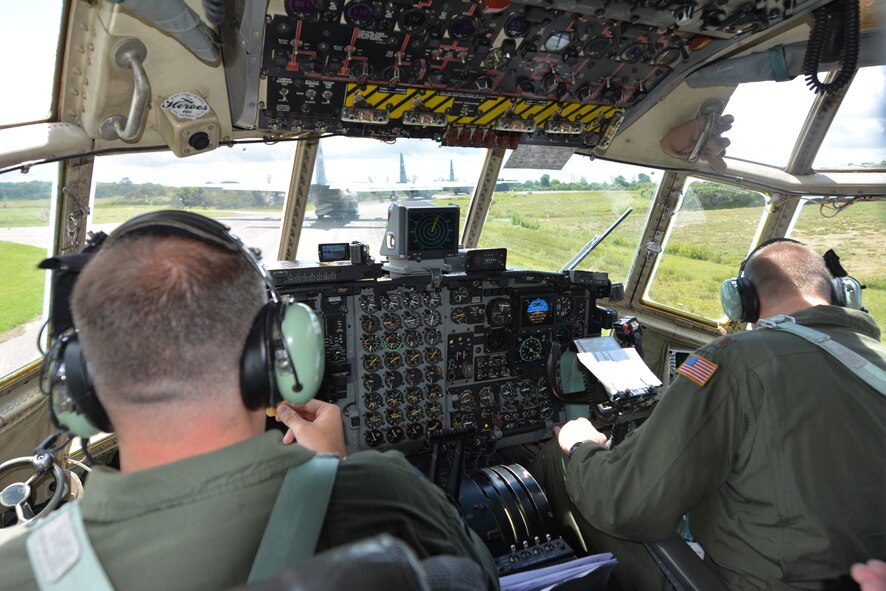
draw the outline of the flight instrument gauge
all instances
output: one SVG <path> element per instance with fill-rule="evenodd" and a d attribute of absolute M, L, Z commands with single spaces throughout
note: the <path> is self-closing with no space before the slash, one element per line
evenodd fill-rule
<path fill-rule="evenodd" d="M 362 382 L 364 389 L 372 393 L 382 387 L 382 378 L 377 374 L 367 374 L 362 377 Z"/>
<path fill-rule="evenodd" d="M 399 295 L 393 293 L 382 296 L 381 303 L 382 308 L 389 312 L 393 312 L 399 310 L 401 306 L 401 299 Z"/>
<path fill-rule="evenodd" d="M 442 369 L 438 366 L 430 366 L 425 369 L 425 378 L 427 382 L 432 383 L 439 381 L 442 377 L 443 374 Z"/>
<path fill-rule="evenodd" d="M 375 295 L 365 295 L 360 297 L 360 304 L 361 308 L 365 313 L 369 314 L 373 314 L 379 310 L 379 306 L 378 301 Z"/>
<path fill-rule="evenodd" d="M 386 331 L 395 331 L 399 329 L 401 325 L 401 319 L 397 314 L 393 313 L 384 313 L 382 320 L 382 324 Z"/>
<path fill-rule="evenodd" d="M 372 352 L 377 351 L 381 348 L 381 340 L 378 335 L 371 334 L 373 335 L 364 335 L 362 339 L 362 345 L 364 349 L 368 352 Z"/>
<path fill-rule="evenodd" d="M 422 297 L 419 293 L 413 292 L 407 292 L 402 295 L 402 301 L 405 308 L 409 310 L 415 310 L 421 307 L 422 303 Z"/>
<path fill-rule="evenodd" d="M 429 417 L 433 417 L 435 418 L 441 416 L 443 413 L 443 407 L 439 401 L 435 401 L 427 404 L 426 407 L 426 413 Z"/>
<path fill-rule="evenodd" d="M 519 346 L 519 354 L 522 361 L 527 362 L 537 361 L 541 358 L 543 349 L 541 340 L 534 336 L 530 336 L 522 341 Z"/>
<path fill-rule="evenodd" d="M 419 347 L 422 343 L 422 336 L 418 331 L 414 330 L 407 330 L 404 336 L 404 343 L 409 347 Z"/>
<path fill-rule="evenodd" d="M 374 411 L 379 409 L 383 404 L 383 400 L 380 394 L 375 392 L 369 392 L 364 394 L 363 399 L 363 403 L 365 408 L 369 411 Z"/>
<path fill-rule="evenodd" d="M 380 323 L 377 317 L 369 315 L 365 315 L 361 317 L 361 326 L 362 330 L 366 333 L 374 333 L 378 331 L 380 327 Z"/>
<path fill-rule="evenodd" d="M 439 291 L 426 291 L 423 295 L 423 301 L 426 307 L 433 308 L 439 307 L 442 303 L 442 299 Z"/>
<path fill-rule="evenodd" d="M 389 443 L 394 444 L 398 443 L 404 439 L 404 431 L 402 427 L 398 426 L 392 426 L 387 429 L 386 437 Z"/>
<path fill-rule="evenodd" d="M 418 439 L 424 435 L 424 429 L 422 425 L 418 423 L 411 423 L 406 428 L 406 435 L 409 439 L 414 440 Z"/>
<path fill-rule="evenodd" d="M 362 359 L 362 365 L 364 370 L 368 372 L 373 372 L 379 370 L 381 365 L 381 361 L 378 355 L 372 354 L 364 355 Z"/>
<path fill-rule="evenodd" d="M 364 436 L 367 446 L 372 447 L 376 447 L 380 445 L 383 441 L 383 434 L 379 430 L 373 429 L 374 430 L 367 431 Z"/>
<path fill-rule="evenodd" d="M 386 422 L 390 425 L 398 425 L 402 423 L 404 419 L 404 413 L 402 409 L 398 408 L 393 408 L 386 411 Z"/>
<path fill-rule="evenodd" d="M 408 419 L 413 422 L 417 422 L 421 420 L 424 416 L 424 411 L 421 406 L 415 405 L 411 405 L 407 407 L 406 415 Z"/>
<path fill-rule="evenodd" d="M 406 370 L 404 379 L 407 385 L 414 386 L 420 383 L 423 379 L 421 369 L 413 367 Z"/>
<path fill-rule="evenodd" d="M 427 400 L 431 401 L 435 401 L 439 399 L 442 395 L 442 387 L 438 384 L 431 384 L 426 387 L 426 396 Z"/>
<path fill-rule="evenodd" d="M 344 15 L 346 22 L 351 25 L 357 27 L 365 27 L 372 23 L 376 18 L 375 11 L 370 3 L 362 0 L 358 0 L 349 3 L 345 8 Z"/>
<path fill-rule="evenodd" d="M 384 421 L 383 415 L 379 412 L 370 412 L 365 415 L 364 419 L 364 423 L 369 429 L 374 429 L 382 425 Z"/>
<path fill-rule="evenodd" d="M 403 376 L 397 371 L 386 371 L 384 377 L 384 383 L 386 387 L 391 389 L 396 388 L 403 384 Z M 400 396 L 400 402 L 402 402 L 402 396 Z M 390 398 L 389 401 L 390 404 Z"/>
<path fill-rule="evenodd" d="M 422 356 L 421 352 L 415 349 L 408 349 L 404 355 L 405 362 L 409 367 L 413 368 L 421 364 L 422 360 Z"/>
<path fill-rule="evenodd" d="M 514 317 L 513 307 L 509 299 L 498 298 L 490 301 L 486 308 L 486 313 L 490 326 L 501 327 L 510 325 Z"/>
<path fill-rule="evenodd" d="M 399 333 L 385 333 L 383 342 L 384 346 L 387 351 L 395 351 L 401 348 L 403 344 L 402 338 Z"/>
<path fill-rule="evenodd" d="M 398 369 L 402 365 L 403 361 L 402 357 L 399 353 L 393 352 L 385 354 L 384 363 L 385 367 L 389 369 L 394 370 Z"/>
<path fill-rule="evenodd" d="M 436 419 L 428 422 L 427 425 L 427 431 L 429 432 L 441 430 L 443 427 L 442 422 Z"/>
<path fill-rule="evenodd" d="M 435 310 L 425 310 L 422 315 L 422 319 L 424 323 L 427 327 L 434 327 L 440 324 L 441 320 L 441 316 L 439 312 Z"/>
<path fill-rule="evenodd" d="M 442 336 L 441 333 L 438 329 L 434 328 L 429 328 L 424 331 L 424 343 L 431 346 L 439 344 L 442 340 Z"/>
<path fill-rule="evenodd" d="M 480 390 L 478 396 L 481 407 L 486 407 L 491 406 L 495 403 L 494 393 L 491 387 L 487 386 Z"/>
<path fill-rule="evenodd" d="M 386 404 L 391 408 L 396 408 L 403 404 L 404 399 L 402 393 L 398 390 L 394 389 L 386 392 L 385 399 Z"/>
<path fill-rule="evenodd" d="M 286 0 L 284 3 L 284 9 L 289 16 L 296 19 L 307 19 L 313 15 L 317 8 L 317 2 L 314 0 Z"/>
<path fill-rule="evenodd" d="M 433 347 L 427 349 L 425 353 L 425 359 L 428 364 L 434 364 L 439 363 L 442 359 L 442 352 L 438 347 Z"/>
<path fill-rule="evenodd" d="M 468 314 L 466 308 L 454 308 L 451 312 L 450 317 L 453 323 L 458 324 L 463 324 L 467 322 Z"/>
<path fill-rule="evenodd" d="M 418 313 L 411 311 L 406 311 L 403 315 L 403 325 L 408 329 L 415 329 L 421 327 L 421 317 Z"/>
<path fill-rule="evenodd" d="M 469 290 L 465 287 L 459 287 L 450 291 L 450 303 L 453 305 L 461 305 L 467 303 L 470 299 L 470 294 Z"/>
<path fill-rule="evenodd" d="M 411 405 L 415 405 L 422 401 L 424 397 L 423 391 L 418 387 L 410 387 L 406 389 L 406 402 Z"/>

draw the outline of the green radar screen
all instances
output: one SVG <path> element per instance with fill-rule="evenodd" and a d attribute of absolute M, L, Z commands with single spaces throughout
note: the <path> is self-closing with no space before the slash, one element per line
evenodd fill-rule
<path fill-rule="evenodd" d="M 457 211 L 453 213 L 448 211 L 442 212 L 418 212 L 413 210 L 410 214 L 409 221 L 409 248 L 410 252 L 424 251 L 452 250 L 457 248 Z"/>

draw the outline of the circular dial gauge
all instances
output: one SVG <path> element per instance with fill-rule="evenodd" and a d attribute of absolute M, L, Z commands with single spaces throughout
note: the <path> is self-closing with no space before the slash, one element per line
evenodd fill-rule
<path fill-rule="evenodd" d="M 507 383 L 501 386 L 500 393 L 502 401 L 513 401 L 516 397 L 516 389 L 512 383 Z"/>
<path fill-rule="evenodd" d="M 459 324 L 463 324 L 467 322 L 468 314 L 466 308 L 454 308 L 451 312 L 450 317 L 453 323 Z"/>
<path fill-rule="evenodd" d="M 478 394 L 479 402 L 481 407 L 486 407 L 494 405 L 495 400 L 494 395 L 492 388 L 487 386 L 481 389 Z"/>
<path fill-rule="evenodd" d="M 398 390 L 394 389 L 386 392 L 385 397 L 385 401 L 388 407 L 393 408 L 399 407 L 404 401 L 403 394 Z"/>
<path fill-rule="evenodd" d="M 313 0 L 286 0 L 284 4 L 284 9 L 289 16 L 298 19 L 304 19 L 313 15 L 317 7 L 317 3 Z"/>
<path fill-rule="evenodd" d="M 534 394 L 534 390 L 532 382 L 528 379 L 524 379 L 524 380 L 520 382 L 519 391 L 520 395 L 525 398 L 531 398 Z"/>
<path fill-rule="evenodd" d="M 384 375 L 384 383 L 387 388 L 391 389 L 396 388 L 403 384 L 403 376 L 397 371 L 386 371 Z M 402 395 L 400 399 L 402 403 Z"/>
<path fill-rule="evenodd" d="M 382 425 L 384 421 L 383 415 L 379 412 L 370 412 L 365 415 L 364 419 L 364 423 L 369 429 L 374 429 Z"/>
<path fill-rule="evenodd" d="M 550 396 L 550 390 L 547 379 L 542 377 L 537 380 L 536 388 L 538 395 L 543 399 Z"/>
<path fill-rule="evenodd" d="M 382 320 L 382 324 L 387 331 L 395 331 L 399 329 L 401 325 L 401 319 L 397 314 L 393 313 L 384 313 Z"/>
<path fill-rule="evenodd" d="M 601 57 L 607 54 L 611 48 L 612 42 L 611 38 L 596 36 L 591 39 L 589 43 L 585 47 L 585 53 L 588 58 L 596 58 Z"/>
<path fill-rule="evenodd" d="M 461 411 L 469 411 L 473 410 L 474 406 L 474 400 L 472 392 L 469 390 L 465 390 L 459 394 L 459 403 Z"/>
<path fill-rule="evenodd" d="M 431 401 L 435 401 L 439 399 L 442 395 L 442 387 L 438 384 L 431 384 L 426 387 L 426 396 L 427 400 Z"/>
<path fill-rule="evenodd" d="M 398 408 L 393 408 L 386 411 L 385 415 L 386 421 L 389 425 L 398 425 L 402 423 L 404 419 L 404 413 L 402 409 Z"/>
<path fill-rule="evenodd" d="M 361 308 L 365 313 L 370 314 L 377 312 L 379 310 L 379 306 L 378 301 L 375 295 L 365 295 L 360 297 L 360 304 Z"/>
<path fill-rule="evenodd" d="M 522 361 L 527 362 L 538 361 L 542 355 L 542 342 L 537 337 L 531 336 L 522 341 L 519 347 L 519 354 Z"/>
<path fill-rule="evenodd" d="M 393 312 L 399 310 L 401 306 L 401 299 L 399 295 L 393 293 L 382 296 L 381 301 L 381 305 L 383 309 L 389 312 Z"/>
<path fill-rule="evenodd" d="M 505 25 L 504 30 L 505 34 L 510 37 L 523 37 L 528 33 L 532 26 L 532 25 L 523 14 L 513 14 L 508 20 Z"/>
<path fill-rule="evenodd" d="M 404 343 L 409 347 L 419 347 L 422 343 L 422 336 L 418 331 L 414 330 L 408 330 L 405 334 L 404 339 Z"/>
<path fill-rule="evenodd" d="M 424 428 L 421 424 L 415 423 L 411 423 L 406 428 L 406 435 L 409 439 L 414 440 L 421 438 L 424 434 Z"/>
<path fill-rule="evenodd" d="M 402 321 L 404 326 L 408 329 L 415 329 L 421 327 L 421 317 L 418 313 L 411 311 L 406 311 L 403 315 Z"/>
<path fill-rule="evenodd" d="M 378 318 L 374 316 L 369 315 L 365 315 L 361 317 L 361 326 L 362 330 L 366 333 L 374 333 L 379 330 L 381 325 Z"/>
<path fill-rule="evenodd" d="M 442 302 L 441 296 L 439 291 L 427 291 L 423 293 L 423 301 L 426 307 L 433 308 L 439 307 Z"/>
<path fill-rule="evenodd" d="M 381 340 L 378 335 L 364 335 L 361 342 L 363 347 L 367 352 L 371 352 L 378 351 L 381 347 Z"/>
<path fill-rule="evenodd" d="M 490 301 L 486 309 L 487 317 L 490 325 L 498 327 L 502 327 L 510 325 L 513 319 L 513 307 L 509 300 L 499 298 Z"/>
<path fill-rule="evenodd" d="M 393 352 L 385 354 L 384 363 L 385 367 L 392 370 L 398 369 L 402 365 L 403 361 L 402 356 L 398 353 Z"/>
<path fill-rule="evenodd" d="M 425 27 L 428 21 L 427 13 L 417 8 L 411 8 L 401 12 L 398 18 L 398 23 L 402 31 L 412 34 L 422 31 Z"/>
<path fill-rule="evenodd" d="M 565 344 L 571 340 L 571 332 L 569 327 L 565 326 L 562 326 L 556 329 L 555 336 L 557 342 L 561 344 Z"/>
<path fill-rule="evenodd" d="M 372 393 L 382 387 L 382 378 L 377 374 L 367 374 L 362 377 L 362 382 L 364 389 Z"/>
<path fill-rule="evenodd" d="M 385 333 L 383 342 L 384 346 L 387 351 L 395 351 L 402 347 L 403 343 L 401 335 L 398 333 Z"/>
<path fill-rule="evenodd" d="M 344 15 L 345 19 L 350 25 L 358 27 L 364 27 L 372 23 L 375 18 L 375 11 L 370 3 L 362 0 L 359 0 L 351 2 L 345 6 Z"/>
<path fill-rule="evenodd" d="M 469 290 L 465 287 L 459 287 L 450 291 L 450 303 L 454 305 L 461 305 L 467 303 L 470 299 L 470 294 Z"/>
<path fill-rule="evenodd" d="M 364 407 L 369 411 L 374 411 L 379 409 L 383 404 L 383 400 L 380 394 L 376 392 L 370 392 L 364 394 L 363 399 Z"/>
<path fill-rule="evenodd" d="M 424 394 L 420 387 L 410 387 L 406 389 L 406 402 L 412 405 L 417 404 L 424 399 Z"/>
<path fill-rule="evenodd" d="M 477 23 L 474 18 L 464 15 L 459 15 L 451 19 L 449 27 L 449 33 L 452 38 L 460 40 L 469 38 L 477 32 Z"/>
<path fill-rule="evenodd" d="M 554 411 L 553 402 L 549 399 L 543 399 L 541 403 L 539 408 L 539 412 L 542 418 L 548 419 L 553 417 Z"/>
<path fill-rule="evenodd" d="M 398 443 L 404 439 L 405 434 L 403 428 L 399 426 L 392 426 L 387 429 L 386 436 L 388 442 L 392 444 Z"/>
<path fill-rule="evenodd" d="M 404 379 L 407 385 L 414 386 L 422 382 L 422 373 L 420 369 L 412 367 L 406 370 Z"/>
<path fill-rule="evenodd" d="M 443 428 L 442 422 L 436 419 L 428 422 L 426 427 L 428 432 L 440 430 Z"/>
<path fill-rule="evenodd" d="M 425 310 L 422 315 L 422 319 L 424 324 L 428 327 L 434 327 L 440 324 L 441 320 L 441 316 L 439 311 L 434 310 Z"/>
<path fill-rule="evenodd" d="M 425 369 L 425 378 L 427 382 L 432 383 L 439 381 L 442 377 L 443 371 L 439 366 L 430 366 Z"/>
<path fill-rule="evenodd" d="M 556 314 L 557 318 L 565 318 L 571 315 L 574 307 L 571 295 L 561 295 L 557 297 L 556 306 L 557 311 Z"/>
<path fill-rule="evenodd" d="M 440 417 L 443 413 L 443 409 L 441 403 L 437 401 L 427 403 L 426 408 L 426 414 L 430 417 Z"/>
<path fill-rule="evenodd" d="M 442 359 L 442 352 L 438 347 L 434 347 L 426 349 L 425 354 L 425 359 L 428 364 L 434 364 L 439 363 Z"/>
<path fill-rule="evenodd" d="M 424 411 L 421 406 L 416 405 L 412 405 L 407 407 L 406 415 L 409 421 L 413 422 L 417 422 L 421 420 L 424 416 Z"/>
<path fill-rule="evenodd" d="M 364 355 L 362 359 L 362 366 L 365 371 L 369 372 L 373 372 L 378 370 L 381 366 L 381 360 L 378 355 L 372 354 Z"/>
<path fill-rule="evenodd" d="M 376 447 L 380 445 L 383 441 L 383 435 L 380 430 L 372 429 L 374 430 L 367 431 L 364 436 L 367 446 L 372 447 Z"/>
<path fill-rule="evenodd" d="M 410 367 L 415 367 L 422 363 L 422 353 L 415 349 L 408 349 L 404 354 L 405 363 Z"/>
<path fill-rule="evenodd" d="M 543 45 L 544 49 L 549 52 L 557 52 L 561 51 L 570 45 L 572 38 L 572 34 L 567 31 L 556 31 L 547 38 Z"/>
<path fill-rule="evenodd" d="M 421 294 L 414 292 L 407 292 L 402 295 L 402 301 L 405 308 L 409 310 L 415 310 L 421 307 L 422 302 L 422 298 Z"/>
<path fill-rule="evenodd" d="M 425 344 L 432 346 L 439 344 L 442 340 L 442 336 L 440 331 L 434 328 L 429 328 L 424 331 L 424 340 Z"/>

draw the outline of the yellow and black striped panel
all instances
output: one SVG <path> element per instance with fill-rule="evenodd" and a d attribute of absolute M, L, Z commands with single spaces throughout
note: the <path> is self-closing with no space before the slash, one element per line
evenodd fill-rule
<path fill-rule="evenodd" d="M 509 116 L 527 120 L 534 120 L 539 128 L 543 128 L 545 123 L 559 112 L 560 116 L 570 121 L 579 121 L 587 126 L 586 131 L 599 132 L 614 114 L 624 112 L 623 108 L 607 105 L 525 99 L 508 97 L 493 97 L 471 93 L 404 87 L 391 88 L 386 86 L 348 84 L 344 107 L 365 107 L 388 110 L 390 120 L 400 120 L 407 111 L 414 109 L 417 98 L 430 111 L 438 113 L 448 113 L 448 124 L 462 126 L 491 126 L 501 117 L 513 109 Z M 359 102 L 357 96 L 363 96 Z"/>

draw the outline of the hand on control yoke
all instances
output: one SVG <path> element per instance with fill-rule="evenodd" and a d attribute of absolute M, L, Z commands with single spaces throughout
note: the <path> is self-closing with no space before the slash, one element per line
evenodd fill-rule
<path fill-rule="evenodd" d="M 318 453 L 337 453 L 344 459 L 347 455 L 346 447 L 344 441 L 341 412 L 340 408 L 333 404 L 313 399 L 302 405 L 295 405 L 287 403 L 282 404 L 277 407 L 276 420 L 285 424 L 289 429 L 283 437 L 283 443 L 288 444 L 296 442 Z"/>
<path fill-rule="evenodd" d="M 564 454 L 568 455 L 571 448 L 577 443 L 587 441 L 592 441 L 604 445 L 607 440 L 607 436 L 596 430 L 588 419 L 582 417 L 568 422 L 560 427 L 554 427 L 554 432 L 558 439 L 558 443 Z"/>

